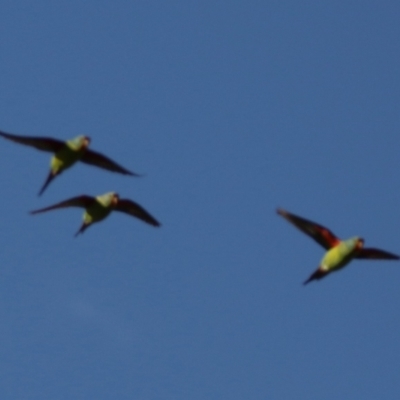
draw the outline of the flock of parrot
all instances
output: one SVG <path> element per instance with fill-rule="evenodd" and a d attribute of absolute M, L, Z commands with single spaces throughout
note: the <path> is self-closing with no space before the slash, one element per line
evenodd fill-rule
<path fill-rule="evenodd" d="M 376 248 L 364 248 L 364 239 L 356 236 L 346 240 L 341 240 L 332 233 L 328 228 L 279 208 L 276 212 L 327 250 L 316 271 L 305 281 L 304 285 L 314 280 L 319 280 L 331 273 L 340 270 L 350 263 L 353 259 L 396 260 L 400 259 L 398 255 Z M 66 142 L 47 137 L 33 137 L 10 134 L 0 131 L 0 136 L 6 139 L 44 151 L 53 153 L 50 164 L 50 171 L 44 183 L 39 192 L 39 196 L 43 193 L 54 178 L 79 161 L 105 169 L 110 171 L 132 176 L 141 176 L 126 169 L 104 155 L 89 149 L 91 139 L 86 136 L 79 136 Z M 120 211 L 135 217 L 155 227 L 159 227 L 160 223 L 142 207 L 130 199 L 121 199 L 117 193 L 109 192 L 95 197 L 86 195 L 80 195 L 41 209 L 31 211 L 31 214 L 35 214 L 66 207 L 80 207 L 85 209 L 83 216 L 83 223 L 75 235 L 82 233 L 92 224 L 103 220 L 113 211 Z"/>
<path fill-rule="evenodd" d="M 11 141 L 36 148 L 36 149 L 48 152 L 53 153 L 50 163 L 50 171 L 44 183 L 39 192 L 39 196 L 43 193 L 54 178 L 73 165 L 78 161 L 105 169 L 110 171 L 132 176 L 140 176 L 121 166 L 109 158 L 102 154 L 89 149 L 90 142 L 90 138 L 86 136 L 78 136 L 75 138 L 64 142 L 57 139 L 46 137 L 33 137 L 16 135 L 7 133 L 0 131 L 0 136 Z M 109 192 L 95 197 L 87 195 L 76 196 L 48 207 L 32 211 L 31 214 L 36 214 L 60 208 L 71 207 L 80 207 L 85 209 L 83 216 L 83 222 L 75 236 L 83 232 L 92 224 L 103 220 L 113 211 L 120 211 L 140 219 L 148 224 L 157 227 L 161 224 L 142 207 L 130 199 L 121 199 L 117 193 L 113 192 Z"/>

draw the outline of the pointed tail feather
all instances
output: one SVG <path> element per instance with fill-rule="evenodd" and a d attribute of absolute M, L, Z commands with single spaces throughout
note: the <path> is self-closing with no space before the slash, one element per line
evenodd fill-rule
<path fill-rule="evenodd" d="M 76 233 L 74 236 L 75 237 L 79 236 L 78 235 L 83 233 L 89 225 L 90 224 L 88 224 L 84 222 L 83 223 L 80 228 Z"/>
<path fill-rule="evenodd" d="M 303 282 L 303 285 L 305 285 L 314 280 L 318 280 L 322 278 L 327 275 L 327 272 L 322 270 L 319 267 L 307 280 Z"/>
<path fill-rule="evenodd" d="M 54 174 L 51 170 L 46 180 L 43 185 L 38 194 L 38 196 L 41 196 L 42 194 L 53 179 L 55 178 L 56 174 Z"/>

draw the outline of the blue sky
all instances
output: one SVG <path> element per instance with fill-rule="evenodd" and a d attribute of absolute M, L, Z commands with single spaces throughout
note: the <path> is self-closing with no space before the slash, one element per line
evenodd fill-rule
<path fill-rule="evenodd" d="M 400 5 L 393 1 L 142 1 L 4 1 L 0 8 L 0 129 L 11 133 L 68 139 L 82 133 L 92 137 L 92 148 L 107 154 L 125 167 L 147 176 L 135 179 L 79 164 L 55 180 L 40 199 L 36 195 L 48 172 L 49 154 L 0 140 L 0 179 L 2 183 L 0 299 L 0 396 L 4 399 L 327 399 L 391 399 L 399 397 L 399 301 L 400 263 L 356 260 L 345 270 L 304 287 L 300 284 L 316 269 L 324 250 L 274 213 L 278 206 L 325 225 L 342 238 L 361 234 L 369 245 L 400 254 L 399 173 L 400 71 Z M 68 209 L 31 217 L 27 212 L 79 194 L 97 195 L 112 190 L 141 204 L 163 224 L 159 230 L 119 213 L 74 239 L 73 235 L 80 226 L 82 210 Z"/>

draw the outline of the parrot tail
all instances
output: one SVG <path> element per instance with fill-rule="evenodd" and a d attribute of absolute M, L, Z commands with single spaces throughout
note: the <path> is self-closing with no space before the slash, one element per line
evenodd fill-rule
<path fill-rule="evenodd" d="M 320 268 L 319 268 L 302 284 L 305 285 L 314 280 L 318 280 L 326 276 L 327 274 L 328 273 Z"/>
<path fill-rule="evenodd" d="M 38 196 L 41 196 L 42 194 L 53 179 L 55 178 L 56 174 L 54 174 L 51 170 L 50 172 L 39 193 L 38 192 Z"/>
<path fill-rule="evenodd" d="M 74 236 L 75 237 L 76 237 L 80 234 L 84 232 L 89 225 L 90 224 L 88 224 L 84 222 L 83 223 L 80 228 L 76 233 Z"/>

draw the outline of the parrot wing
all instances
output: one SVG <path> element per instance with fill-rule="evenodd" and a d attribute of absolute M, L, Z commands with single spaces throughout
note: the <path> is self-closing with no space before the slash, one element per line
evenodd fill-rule
<path fill-rule="evenodd" d="M 81 162 L 99 167 L 113 172 L 117 172 L 125 175 L 140 176 L 126 169 L 115 162 L 109 158 L 102 154 L 91 150 L 87 150 L 83 155 L 80 160 Z"/>
<path fill-rule="evenodd" d="M 294 225 L 303 232 L 315 240 L 319 244 L 327 250 L 328 250 L 340 243 L 340 239 L 339 239 L 327 228 L 314 222 L 308 220 L 298 216 L 290 213 L 282 209 L 278 209 L 277 213 L 283 217 L 288 221 Z"/>
<path fill-rule="evenodd" d="M 400 258 L 400 257 L 392 253 L 382 250 L 374 248 L 362 248 L 359 252 L 355 257 L 355 258 L 360 259 L 378 259 L 395 260 L 399 260 Z"/>
<path fill-rule="evenodd" d="M 26 136 L 14 135 L 0 131 L 0 136 L 9 140 L 25 145 L 30 146 L 42 151 L 51 152 L 56 153 L 63 147 L 65 146 L 65 142 L 55 139 L 47 137 L 32 137 Z"/>
<path fill-rule="evenodd" d="M 95 200 L 95 198 L 90 196 L 85 195 L 81 195 L 81 196 L 74 197 L 66 200 L 47 207 L 40 209 L 31 211 L 30 214 L 35 214 L 61 208 L 72 207 L 77 207 L 86 208 L 92 204 Z"/>
<path fill-rule="evenodd" d="M 114 209 L 116 211 L 124 212 L 125 213 L 138 218 L 147 223 L 157 227 L 161 224 L 153 217 L 142 207 L 138 204 L 128 199 L 120 199 Z"/>

